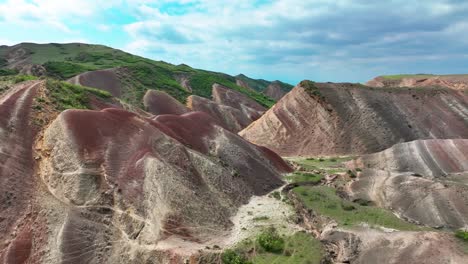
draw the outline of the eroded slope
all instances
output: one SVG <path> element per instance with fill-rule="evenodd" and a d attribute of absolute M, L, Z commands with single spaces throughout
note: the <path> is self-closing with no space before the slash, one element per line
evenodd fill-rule
<path fill-rule="evenodd" d="M 398 144 L 382 152 L 364 156 L 350 163 L 353 168 L 363 168 L 356 180 L 349 185 L 349 192 L 352 199 L 359 199 L 371 201 L 382 207 L 391 209 L 396 213 L 411 221 L 434 227 L 445 227 L 454 229 L 468 227 L 468 140 L 422 140 Z"/>
<path fill-rule="evenodd" d="M 268 147 L 283 156 L 360 154 L 376 152 L 392 146 L 397 143 L 419 139 L 442 138 L 462 138 L 468 136 L 468 96 L 466 92 L 440 88 L 424 89 L 398 88 L 371 88 L 360 85 L 350 84 L 315 83 L 304 81 L 284 97 L 271 109 L 258 120 L 242 131 L 240 135 L 254 143 Z"/>

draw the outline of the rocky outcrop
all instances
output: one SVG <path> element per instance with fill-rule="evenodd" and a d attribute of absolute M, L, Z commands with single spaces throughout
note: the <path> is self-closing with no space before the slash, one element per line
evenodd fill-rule
<path fill-rule="evenodd" d="M 110 93 L 115 97 L 121 97 L 122 93 L 122 86 L 121 82 L 117 73 L 117 69 L 108 69 L 104 70 L 100 70 L 87 72 L 76 76 L 67 81 L 73 84 L 85 86 L 100 89 L 106 91 Z"/>
<path fill-rule="evenodd" d="M 281 84 L 278 82 L 273 82 L 262 92 L 266 95 L 278 101 L 279 100 L 285 95 L 286 95 L 286 92 L 282 90 Z"/>
<path fill-rule="evenodd" d="M 265 146 L 283 156 L 314 155 L 334 155 L 372 153 L 383 150 L 397 143 L 419 139 L 443 138 L 441 139 L 462 138 L 468 136 L 468 97 L 467 92 L 441 88 L 420 89 L 402 88 L 373 88 L 355 84 L 314 83 L 303 81 L 269 110 L 258 120 L 239 133 L 243 137 L 256 144 Z"/>
<path fill-rule="evenodd" d="M 229 106 L 233 108 L 241 110 L 249 119 L 254 120 L 258 119 L 266 110 L 266 108 L 262 106 L 254 100 L 247 96 L 238 92 L 223 86 L 219 84 L 214 84 L 212 93 L 213 95 L 213 101 L 219 104 Z"/>
<path fill-rule="evenodd" d="M 154 115 L 170 114 L 179 115 L 190 112 L 190 110 L 174 98 L 168 94 L 163 91 L 152 90 L 148 90 L 145 95 L 143 99 L 143 103 L 147 111 Z"/>
<path fill-rule="evenodd" d="M 433 227 L 445 227 L 454 229 L 468 227 L 468 140 L 422 140 L 398 144 L 382 152 L 364 156 L 350 163 L 351 168 L 362 168 L 362 172 L 356 180 L 349 187 L 349 192 L 351 199 L 359 199 L 371 201 L 380 206 L 392 210 L 397 214 L 408 220 Z"/>
<path fill-rule="evenodd" d="M 410 75 L 406 76 L 402 76 L 401 78 L 389 78 L 385 76 L 381 76 L 377 77 L 370 81 L 365 84 L 373 87 L 433 87 L 435 86 L 444 87 L 457 90 L 464 90 L 468 89 L 468 75 Z"/>

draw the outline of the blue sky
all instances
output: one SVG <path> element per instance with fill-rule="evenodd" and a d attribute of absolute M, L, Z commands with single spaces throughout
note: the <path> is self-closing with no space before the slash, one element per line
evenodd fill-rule
<path fill-rule="evenodd" d="M 12 45 L 21 42 L 47 43 L 52 42 L 82 42 L 102 44 L 154 59 L 167 61 L 175 64 L 186 63 L 193 67 L 224 72 L 234 75 L 243 73 L 252 77 L 273 80 L 277 79 L 294 84 L 306 78 L 316 81 L 353 82 L 364 82 L 378 75 L 405 73 L 468 73 L 468 0 L 428 0 L 422 1 L 396 0 L 384 1 L 362 0 L 279 0 L 275 1 L 255 0 L 222 1 L 218 0 L 156 0 L 0 0 L 0 44 Z"/>

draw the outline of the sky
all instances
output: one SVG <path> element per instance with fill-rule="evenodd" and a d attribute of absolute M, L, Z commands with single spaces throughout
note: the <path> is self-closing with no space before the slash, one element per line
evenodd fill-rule
<path fill-rule="evenodd" d="M 468 72 L 468 0 L 389 0 L 385 1 L 365 0 L 273 0 L 241 0 L 233 1 L 211 0 L 38 0 L 0 0 L 0 45 L 11 45 L 23 42 L 50 43 L 82 42 L 105 45 L 156 60 L 162 60 L 175 64 L 185 63 L 193 67 L 236 75 L 242 73 L 251 77 L 272 80 L 277 79 L 294 84 L 304 79 L 316 81 L 349 82 L 364 82 L 378 75 L 408 73 L 456 74 Z"/>

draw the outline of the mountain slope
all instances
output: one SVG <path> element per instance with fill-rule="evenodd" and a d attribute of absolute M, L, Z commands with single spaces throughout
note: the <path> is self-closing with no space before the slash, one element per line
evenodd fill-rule
<path fill-rule="evenodd" d="M 468 136 L 468 96 L 467 91 L 458 91 L 450 89 L 438 88 L 411 89 L 405 88 L 374 88 L 352 84 L 313 83 L 308 81 L 303 81 L 264 115 L 239 134 L 253 143 L 265 146 L 284 156 L 309 155 L 333 155 L 370 153 L 382 150 L 400 142 L 422 139 L 439 138 L 462 138 Z"/>
<path fill-rule="evenodd" d="M 45 75 L 59 79 L 65 80 L 90 71 L 113 69 L 117 72 L 117 79 L 122 91 L 121 98 L 134 105 L 142 106 L 141 100 L 148 89 L 155 89 L 162 90 L 184 103 L 186 98 L 192 94 L 208 98 L 211 98 L 211 87 L 214 83 L 218 83 L 245 94 L 266 107 L 270 107 L 275 101 L 260 93 L 238 86 L 235 77 L 225 74 L 195 69 L 183 64 L 179 65 L 174 65 L 161 61 L 155 61 L 137 56 L 118 50 L 103 46 L 77 43 L 65 44 L 44 44 L 23 43 L 10 47 L 2 47 L 0 51 L 0 67 L 16 70 L 21 73 L 39 76 Z M 103 80 L 99 78 L 101 72 L 96 72 L 94 76 L 86 81 L 87 74 L 74 80 L 73 83 L 88 85 L 93 87 L 102 85 Z M 104 80 L 109 76 L 103 76 Z M 85 80 L 81 84 L 80 79 Z"/>

